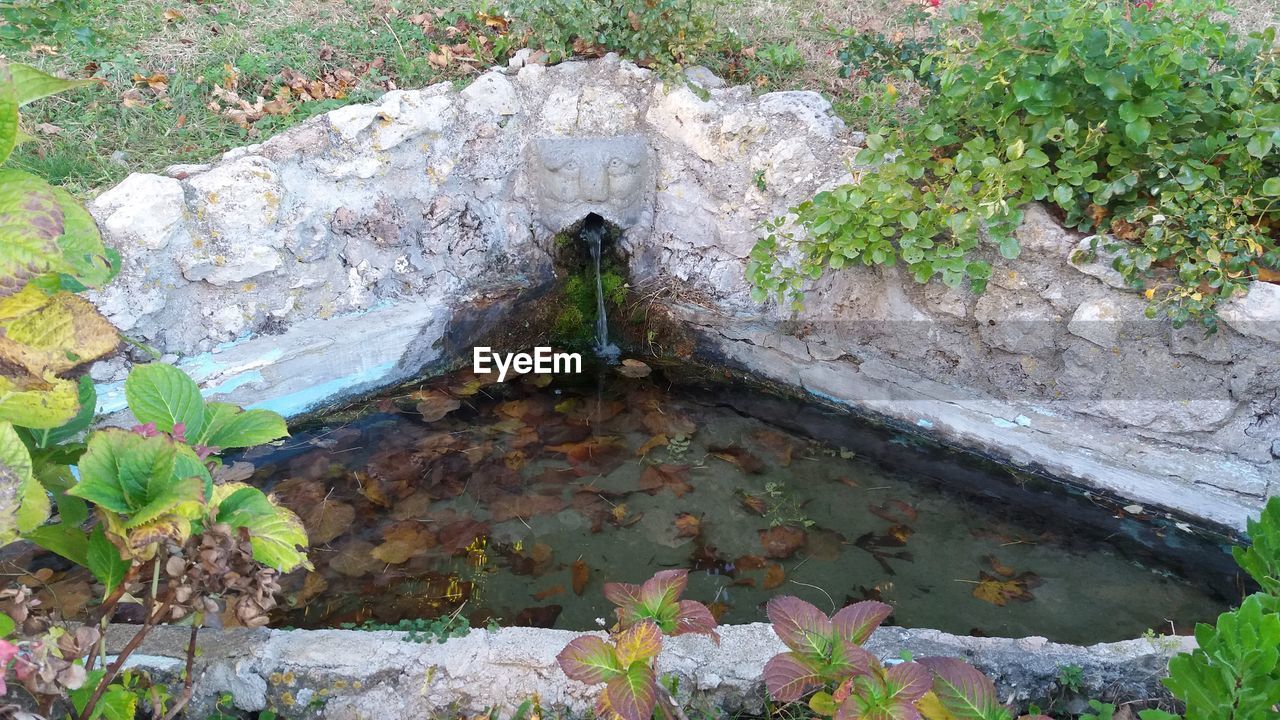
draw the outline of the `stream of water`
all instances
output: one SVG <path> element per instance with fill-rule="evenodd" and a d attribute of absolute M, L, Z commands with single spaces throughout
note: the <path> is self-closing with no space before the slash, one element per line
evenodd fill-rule
<path fill-rule="evenodd" d="M 597 313 L 595 327 L 596 340 L 595 349 L 597 356 L 611 364 L 616 362 L 620 354 L 619 348 L 609 342 L 608 331 L 608 324 L 601 273 L 602 242 L 607 228 L 602 219 L 592 213 L 584 223 L 579 237 L 589 244 L 594 266 L 597 307 Z"/>

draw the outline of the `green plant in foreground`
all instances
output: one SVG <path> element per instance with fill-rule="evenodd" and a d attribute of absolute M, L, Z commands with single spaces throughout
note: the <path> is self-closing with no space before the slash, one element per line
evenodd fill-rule
<path fill-rule="evenodd" d="M 780 220 L 753 250 L 748 272 L 759 301 L 772 295 L 801 303 L 806 282 L 848 265 L 905 264 L 915 279 L 984 290 L 992 269 L 982 255 L 988 247 L 1011 259 L 1021 250 L 1014 235 L 1024 202 L 1039 200 L 1057 205 L 1072 228 L 1110 234 L 1116 269 L 1151 300 L 1148 315 L 1165 312 L 1178 324 L 1199 316 L 1212 325 L 1214 307 L 1263 274 L 1280 269 L 1280 151 L 1280 65 L 1273 28 L 1242 40 L 1211 16 L 1226 7 L 1220 1 L 1168 0 L 1148 9 L 1105 0 L 981 0 L 951 7 L 951 18 L 939 25 L 939 46 L 897 65 L 930 90 L 920 117 L 885 135 L 871 135 L 857 161 L 868 169 L 859 183 L 827 191 L 792 209 L 801 232 L 793 234 Z M 788 250 L 799 251 L 794 265 L 778 259 Z M 870 46 L 865 52 L 882 58 L 882 50 Z"/>
<path fill-rule="evenodd" d="M 1273 719 L 1280 715 L 1280 497 L 1272 497 L 1258 520 L 1249 522 L 1248 529 L 1252 544 L 1249 548 L 1233 548 L 1233 554 L 1238 564 L 1261 586 L 1261 591 L 1246 598 L 1239 609 L 1219 615 L 1215 625 L 1200 624 L 1194 629 L 1198 648 L 1192 652 L 1176 656 L 1170 661 L 1169 676 L 1162 681 L 1172 693 L 1186 704 L 1186 717 L 1190 720 L 1232 720 Z M 1141 713 L 1142 720 L 1169 720 L 1177 716 L 1157 710 L 1146 710 Z"/>
<path fill-rule="evenodd" d="M 114 427 L 87 433 L 97 400 L 90 379 L 67 377 L 76 368 L 116 350 L 118 333 L 91 305 L 74 293 L 109 282 L 120 258 L 104 247 L 92 218 L 68 193 L 22 171 L 0 169 L 0 474 L 0 488 L 11 496 L 0 498 L 0 546 L 22 537 L 88 569 L 102 588 L 100 601 L 80 627 L 68 629 L 35 601 L 31 589 L 16 585 L 0 590 L 0 695 L 9 672 L 35 699 L 40 713 L 47 715 L 59 700 L 66 700 L 74 720 L 133 720 L 141 701 L 168 719 L 177 715 L 191 697 L 197 632 L 206 619 L 228 608 L 243 625 L 261 626 L 274 606 L 278 574 L 306 564 L 306 534 L 299 519 L 255 488 L 239 483 L 215 483 L 219 451 L 269 442 L 288 434 L 283 418 L 275 413 L 204 401 L 195 382 L 179 369 L 161 363 L 135 367 L 125 382 L 126 401 L 139 424 L 130 431 Z M 183 695 L 166 710 L 170 697 L 162 686 L 144 687 L 136 676 L 122 673 L 125 661 L 157 623 L 181 619 L 191 627 Z M 0 63 L 0 161 L 26 136 L 19 128 L 18 108 L 27 102 L 85 83 L 54 78 L 26 66 Z M 103 628 L 125 597 L 143 603 L 145 618 L 135 637 L 107 664 Z"/>

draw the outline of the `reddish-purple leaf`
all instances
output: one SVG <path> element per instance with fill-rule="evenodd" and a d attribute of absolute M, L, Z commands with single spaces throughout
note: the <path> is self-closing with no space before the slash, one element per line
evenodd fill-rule
<path fill-rule="evenodd" d="M 576 638 L 567 645 L 557 656 L 558 663 L 568 678 L 589 684 L 597 684 L 611 680 L 623 672 L 615 654 L 614 648 L 598 637 L 589 635 Z"/>
<path fill-rule="evenodd" d="M 871 654 L 860 646 L 845 642 L 837 642 L 833 648 L 830 661 L 830 670 L 831 679 L 838 679 L 867 674 L 872 668 L 879 668 L 879 661 Z"/>
<path fill-rule="evenodd" d="M 652 609 L 677 603 L 686 588 L 688 571 L 684 569 L 673 569 L 659 572 L 641 585 L 639 592 L 640 599 L 644 605 Z"/>
<path fill-rule="evenodd" d="M 676 635 L 691 633 L 707 634 L 718 643 L 719 637 L 715 630 L 717 623 L 709 608 L 700 602 L 689 600 L 682 600 L 679 604 Z"/>
<path fill-rule="evenodd" d="M 771 696 L 779 702 L 791 702 L 799 699 L 810 689 L 820 686 L 823 681 L 822 676 L 804 660 L 802 656 L 792 651 L 776 655 L 766 663 L 763 673 L 766 686 Z"/>
<path fill-rule="evenodd" d="M 657 656 L 661 649 L 662 641 L 662 632 L 655 623 L 648 621 L 644 621 L 633 626 L 619 634 L 616 641 L 616 656 L 618 663 L 622 668 L 626 668 L 638 661 L 646 661 Z"/>
<path fill-rule="evenodd" d="M 648 664 L 639 662 L 631 665 L 626 672 L 610 681 L 606 686 L 605 693 L 610 709 L 624 720 L 651 720 L 656 702 L 656 681 L 653 669 Z"/>
<path fill-rule="evenodd" d="M 824 655 L 832 642 L 834 634 L 832 623 L 824 613 L 811 604 L 793 596 L 779 596 L 770 600 L 767 605 L 767 613 L 775 632 L 788 647 L 795 651 L 816 659 Z"/>
<path fill-rule="evenodd" d="M 848 605 L 837 612 L 831 619 L 832 624 L 837 632 L 837 636 L 846 641 L 858 645 L 865 643 L 875 629 L 892 613 L 893 609 L 890 605 L 881 602 L 868 600 Z"/>
<path fill-rule="evenodd" d="M 618 583 L 611 582 L 603 584 L 603 592 L 607 600 L 620 607 L 625 607 L 638 604 L 640 601 L 640 586 L 628 583 Z"/>
<path fill-rule="evenodd" d="M 1010 720 L 1009 712 L 999 703 L 994 683 L 983 673 L 967 663 L 955 658 L 943 657 L 919 658 L 918 663 L 933 673 L 932 688 L 942 706 L 959 720 Z"/>
<path fill-rule="evenodd" d="M 905 662 L 889 667 L 884 676 L 886 688 L 890 697 L 897 701 L 913 703 L 921 698 L 930 688 L 933 679 L 931 674 L 925 666 L 915 662 Z"/>

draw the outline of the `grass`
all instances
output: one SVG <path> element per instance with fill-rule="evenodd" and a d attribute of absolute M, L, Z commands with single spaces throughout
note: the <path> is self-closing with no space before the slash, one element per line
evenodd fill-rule
<path fill-rule="evenodd" d="M 97 76 L 104 84 L 40 101 L 23 110 L 26 123 L 37 139 L 19 149 L 11 161 L 85 198 L 135 172 L 156 172 L 171 164 L 204 162 L 233 147 L 256 142 L 319 113 L 353 102 L 366 102 L 393 87 L 419 87 L 442 81 L 463 81 L 504 58 L 521 43 L 502 33 L 501 21 L 485 24 L 483 0 L 164 0 L 54 0 L 82 5 L 58 35 L 39 39 L 30 49 L 8 48 L 8 57 L 68 76 Z M 875 127 L 912 110 L 914 94 L 906 87 L 893 97 L 878 83 L 840 77 L 838 54 L 845 43 L 841 35 L 868 29 L 889 35 L 921 32 L 923 7 L 917 0 L 703 0 L 728 40 L 706 64 L 732 81 L 750 83 L 759 90 L 814 89 L 831 99 L 837 112 L 855 128 Z M 1234 0 L 1238 13 L 1230 21 L 1242 32 L 1280 24 L 1278 0 Z M 250 117 L 237 123 L 229 93 L 245 101 Z M 317 97 L 301 96 L 297 89 L 327 83 Z M 441 58 L 444 46 L 451 47 L 452 58 Z"/>

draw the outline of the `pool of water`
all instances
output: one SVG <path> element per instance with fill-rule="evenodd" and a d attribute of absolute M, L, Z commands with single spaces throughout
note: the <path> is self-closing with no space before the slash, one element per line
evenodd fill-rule
<path fill-rule="evenodd" d="M 1196 621 L 1210 621 L 1241 594 L 1226 546 L 1211 537 L 1184 531 L 1151 511 L 1117 504 L 863 422 L 845 413 L 730 383 L 673 382 L 676 373 L 631 379 L 611 370 L 583 378 L 526 377 L 498 385 L 463 373 L 310 423 L 278 447 L 258 448 L 233 459 L 253 465 L 252 479 L 302 516 L 313 539 L 315 572 L 287 576 L 285 609 L 274 619 L 277 626 L 316 627 L 434 617 L 458 611 L 472 621 L 589 630 L 611 614 L 600 588 L 607 581 L 639 582 L 662 568 L 692 568 L 688 597 L 708 603 L 723 623 L 763 621 L 763 603 L 774 594 L 795 594 L 827 609 L 869 597 L 894 605 L 893 624 L 991 636 L 1041 635 L 1062 642 L 1085 643 L 1133 638 L 1147 631 L 1189 633 Z"/>

